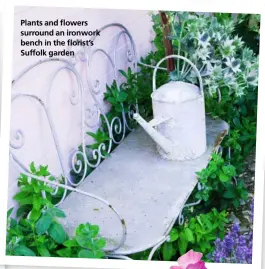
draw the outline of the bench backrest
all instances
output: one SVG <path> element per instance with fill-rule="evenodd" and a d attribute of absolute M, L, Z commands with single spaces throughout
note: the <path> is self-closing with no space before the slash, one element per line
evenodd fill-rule
<path fill-rule="evenodd" d="M 136 50 L 134 41 L 128 30 L 122 24 L 114 23 L 101 27 L 99 37 L 93 37 L 94 46 L 80 48 L 73 58 L 66 59 L 58 58 L 50 58 L 38 61 L 24 69 L 12 82 L 12 108 L 10 150 L 10 157 L 20 173 L 24 173 L 30 177 L 33 173 L 29 166 L 32 161 L 37 165 L 48 165 L 51 173 L 57 179 L 53 183 L 55 190 L 54 194 L 58 193 L 58 186 L 66 186 L 59 200 L 58 205 L 65 198 L 67 187 L 76 187 L 83 181 L 90 171 L 97 167 L 104 158 L 108 155 L 115 145 L 121 143 L 127 132 L 131 130 L 130 123 L 132 116 L 132 111 L 137 111 L 137 104 L 127 110 L 123 107 L 119 117 L 113 117 L 109 119 L 108 114 L 109 108 L 104 100 L 104 93 L 106 89 L 106 84 L 111 85 L 113 81 L 117 82 L 118 91 L 123 80 L 119 70 L 125 70 L 129 67 L 136 73 L 137 63 Z M 47 77 L 47 84 L 40 85 L 37 77 L 43 65 L 49 65 L 49 72 L 44 72 Z M 104 127 L 104 135 L 108 137 L 96 144 L 90 136 L 96 133 L 99 127 Z M 108 31 L 113 28 L 117 29 L 117 33 L 113 37 L 113 31 Z M 23 92 L 19 90 L 24 87 Z M 58 177 L 61 173 L 62 177 Z"/>

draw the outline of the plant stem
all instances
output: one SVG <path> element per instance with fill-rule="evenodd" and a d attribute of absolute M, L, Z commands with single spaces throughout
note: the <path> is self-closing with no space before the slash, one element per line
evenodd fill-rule
<path fill-rule="evenodd" d="M 181 28 L 178 45 L 178 55 L 180 55 L 181 47 L 181 40 L 184 28 L 185 22 L 186 21 L 182 22 L 181 27 Z M 177 62 L 177 68 L 178 76 L 180 72 L 179 65 L 180 60 L 178 57 Z"/>

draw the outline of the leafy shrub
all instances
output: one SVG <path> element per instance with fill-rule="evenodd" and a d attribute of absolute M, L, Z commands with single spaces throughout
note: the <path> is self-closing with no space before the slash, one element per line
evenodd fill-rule
<path fill-rule="evenodd" d="M 164 260 L 169 260 L 169 258 L 177 249 L 182 256 L 188 249 L 192 249 L 203 253 L 207 253 L 211 252 L 213 247 L 211 243 L 215 241 L 217 237 L 223 238 L 225 231 L 225 226 L 227 222 L 228 224 L 227 214 L 225 211 L 219 212 L 215 209 L 212 209 L 209 213 L 203 214 L 193 217 L 182 226 L 178 226 L 172 229 L 170 233 L 170 242 L 163 244 L 163 256 Z M 172 245 L 172 252 L 168 251 L 170 245 Z"/>
<path fill-rule="evenodd" d="M 13 198 L 20 204 L 16 214 L 17 219 L 11 217 L 12 209 L 8 210 L 8 219 L 6 243 L 6 255 L 24 256 L 67 257 L 92 258 L 103 258 L 104 254 L 103 249 L 106 243 L 105 239 L 99 236 L 99 226 L 88 223 L 77 226 L 74 238 L 69 238 L 64 228 L 60 222 L 60 218 L 65 218 L 64 212 L 53 205 L 53 201 L 52 194 L 54 190 L 43 182 L 34 179 L 34 175 L 36 176 L 47 177 L 51 180 L 56 180 L 50 174 L 48 170 L 48 166 L 41 166 L 37 169 L 32 161 L 30 165 L 30 170 L 33 175 L 30 179 L 25 174 L 21 174 L 18 180 L 18 185 L 20 190 Z"/>
<path fill-rule="evenodd" d="M 213 154 L 210 162 L 207 168 L 204 169 L 197 173 L 198 179 L 202 187 L 202 189 L 196 194 L 196 198 L 205 202 L 204 206 L 209 207 L 215 206 L 221 209 L 225 209 L 231 204 L 235 207 L 239 207 L 241 200 L 247 200 L 248 196 L 248 193 L 244 186 L 244 182 L 242 180 L 238 180 L 236 185 L 234 182 L 234 178 L 237 174 L 234 166 L 228 163 L 218 154 Z"/>
<path fill-rule="evenodd" d="M 21 173 L 18 179 L 18 183 L 19 191 L 13 198 L 18 203 L 19 207 L 17 211 L 17 217 L 26 217 L 28 216 L 31 220 L 35 221 L 40 218 L 42 209 L 47 207 L 52 207 L 53 203 L 52 201 L 53 199 L 51 194 L 54 192 L 54 189 L 47 185 L 43 182 L 34 179 L 34 175 L 40 177 L 47 178 L 52 181 L 56 179 L 52 176 L 48 170 L 48 166 L 44 166 L 40 165 L 39 168 L 36 168 L 34 162 L 32 162 L 29 167 L 30 172 L 33 176 L 30 180 L 27 175 Z M 45 192 L 45 198 L 41 195 Z"/>
<path fill-rule="evenodd" d="M 170 234 L 170 238 L 169 242 L 165 242 L 154 255 L 154 259 L 168 261 L 172 260 L 176 260 L 188 250 L 191 249 L 205 254 L 205 257 L 214 250 L 214 244 L 215 240 L 219 237 L 224 239 L 225 231 L 225 227 L 228 222 L 227 214 L 225 211 L 219 212 L 214 208 L 209 212 L 205 214 L 200 214 L 194 217 L 192 217 L 183 224 L 185 225 L 176 226 L 171 230 Z M 137 259 L 146 260 L 150 251 L 146 251 L 132 255 L 132 258 Z"/>

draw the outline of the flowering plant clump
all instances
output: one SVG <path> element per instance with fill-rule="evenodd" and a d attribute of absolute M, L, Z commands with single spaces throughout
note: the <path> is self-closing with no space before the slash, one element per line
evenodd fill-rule
<path fill-rule="evenodd" d="M 210 95 L 213 95 L 227 88 L 231 95 L 233 93 L 238 96 L 244 95 L 247 90 L 256 88 L 258 83 L 258 58 L 251 49 L 247 48 L 241 37 L 234 35 L 234 31 L 237 21 L 231 16 L 226 16 L 222 18 L 215 16 L 206 16 L 201 14 L 197 14 L 185 12 L 172 12 L 170 18 L 172 25 L 172 34 L 169 38 L 172 40 L 173 44 L 177 49 L 175 53 L 189 58 L 196 66 L 199 69 L 202 76 L 204 85 Z M 197 75 L 183 64 L 177 63 L 177 70 L 171 74 L 171 80 L 188 80 L 195 84 Z"/>
<path fill-rule="evenodd" d="M 240 234 L 240 227 L 239 223 L 235 223 L 225 237 L 223 241 L 218 238 L 215 242 L 215 251 L 210 255 L 210 259 L 214 262 L 219 263 L 243 263 L 252 264 L 252 248 L 253 234 L 251 230 L 248 234 Z M 253 200 L 250 207 L 251 211 L 250 216 L 250 220 L 253 221 L 253 213 L 254 205 Z"/>
<path fill-rule="evenodd" d="M 171 266 L 170 269 L 207 269 L 205 265 L 204 261 L 201 261 L 202 255 L 203 257 L 202 253 L 196 252 L 192 250 L 190 250 L 185 254 L 180 257 L 179 256 L 178 263 L 180 265 L 176 266 Z"/>

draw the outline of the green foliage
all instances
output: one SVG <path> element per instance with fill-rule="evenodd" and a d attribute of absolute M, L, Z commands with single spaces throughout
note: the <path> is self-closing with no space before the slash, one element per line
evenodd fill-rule
<path fill-rule="evenodd" d="M 65 257 L 92 258 L 103 258 L 104 254 L 103 249 L 106 243 L 105 239 L 99 236 L 99 227 L 88 223 L 79 225 L 76 229 L 74 237 L 69 238 L 59 219 L 66 217 L 64 212 L 60 209 L 54 206 L 52 200 L 52 193 L 54 190 L 44 183 L 33 178 L 36 176 L 47 177 L 51 180 L 55 179 L 51 177 L 47 166 L 41 166 L 37 169 L 32 161 L 30 165 L 30 170 L 33 176 L 29 179 L 26 175 L 21 174 L 18 180 L 18 185 L 20 190 L 14 197 L 20 206 L 17 211 L 16 218 L 11 217 L 13 209 L 8 210 L 7 217 L 8 218 L 6 244 L 6 255 L 23 256 Z M 45 196 L 42 195 L 45 191 Z"/>
<path fill-rule="evenodd" d="M 247 45 L 250 48 L 258 55 L 259 53 L 259 47 L 260 27 L 260 15 L 258 14 L 238 14 L 237 17 L 237 24 L 235 28 L 235 33 L 236 33 L 242 37 L 242 39 Z"/>
<path fill-rule="evenodd" d="M 215 209 L 212 209 L 209 213 L 205 214 L 201 214 L 195 217 L 193 217 L 182 226 L 179 226 L 173 229 L 170 234 L 170 241 L 166 244 L 173 244 L 173 249 L 178 250 L 180 255 L 182 255 L 190 249 L 200 252 L 204 253 L 208 253 L 212 251 L 214 246 L 213 243 L 218 237 L 223 239 L 225 232 L 225 226 L 228 221 L 227 214 L 225 211 L 219 212 Z"/>
<path fill-rule="evenodd" d="M 47 257 L 54 256 L 59 244 L 63 243 L 68 237 L 62 225 L 58 221 L 59 218 L 65 217 L 63 212 L 57 208 L 52 208 L 41 209 L 39 219 L 25 218 L 21 218 L 17 220 L 13 218 L 9 218 L 8 224 L 6 244 L 6 255 L 25 256 L 45 256 Z"/>
<path fill-rule="evenodd" d="M 210 162 L 207 168 L 204 169 L 197 173 L 198 179 L 201 184 L 202 188 L 195 196 L 196 198 L 205 202 L 204 205 L 206 208 L 214 206 L 221 209 L 225 209 L 231 204 L 235 207 L 239 207 L 241 200 L 247 200 L 248 196 L 248 193 L 246 189 L 242 180 L 238 180 L 236 185 L 233 178 L 237 176 L 235 167 L 227 162 L 218 154 L 213 154 Z"/>
<path fill-rule="evenodd" d="M 118 86 L 116 81 L 113 81 L 112 85 L 110 86 L 107 85 L 106 93 L 105 91 L 104 95 L 104 99 L 109 102 L 112 106 L 111 113 L 114 113 L 113 116 L 120 116 L 120 115 L 124 108 L 125 113 L 129 111 L 130 106 L 136 103 L 137 87 L 137 74 L 132 72 L 131 68 L 128 68 L 127 72 L 120 70 L 119 71 L 125 81 Z"/>
<path fill-rule="evenodd" d="M 17 211 L 17 217 L 22 217 L 29 216 L 29 219 L 35 221 L 39 218 L 41 214 L 41 210 L 45 207 L 52 207 L 52 198 L 51 194 L 54 190 L 45 183 L 38 180 L 34 178 L 34 175 L 38 177 L 43 177 L 52 181 L 56 179 L 51 176 L 48 170 L 48 166 L 41 166 L 38 168 L 36 168 L 34 162 L 32 162 L 29 167 L 32 174 L 32 178 L 30 179 L 24 174 L 20 174 L 18 180 L 19 192 L 12 198 L 18 203 L 19 207 Z M 43 198 L 42 195 L 43 192 L 45 192 L 46 198 Z"/>
<path fill-rule="evenodd" d="M 206 253 L 211 253 L 214 248 L 214 242 L 218 237 L 223 239 L 226 231 L 226 227 L 225 227 L 228 222 L 228 216 L 225 211 L 219 212 L 214 208 L 211 211 L 205 214 L 200 214 L 195 217 L 192 217 L 188 220 L 182 225 L 176 226 L 171 230 L 170 234 L 170 240 L 162 245 L 155 254 L 154 257 L 155 260 L 173 261 L 178 259 L 178 257 L 184 254 L 189 250 L 192 249 L 199 252 L 204 253 L 204 259 L 206 259 Z M 146 260 L 149 253 L 147 251 L 131 256 L 136 259 L 142 259 Z"/>
<path fill-rule="evenodd" d="M 62 257 L 68 257 L 89 258 L 104 258 L 104 253 L 101 249 L 105 247 L 106 243 L 105 239 L 99 237 L 99 227 L 96 225 L 91 225 L 88 223 L 84 224 L 80 224 L 77 228 L 75 232 L 75 236 L 71 239 L 64 241 L 63 245 L 64 247 L 57 251 L 57 254 Z"/>

